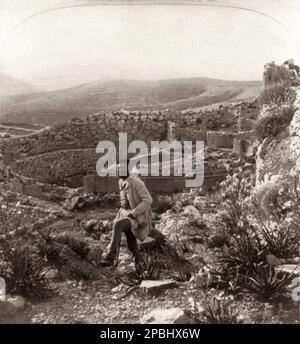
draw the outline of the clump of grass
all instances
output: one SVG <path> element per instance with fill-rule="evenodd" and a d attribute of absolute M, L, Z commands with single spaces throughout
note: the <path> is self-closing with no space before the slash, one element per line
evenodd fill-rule
<path fill-rule="evenodd" d="M 194 298 L 191 298 L 190 301 L 192 307 L 187 312 L 196 323 L 217 324 L 240 324 L 242 321 L 241 315 L 235 304 L 233 304 L 233 298 L 226 296 L 214 295 L 208 294 L 205 290 L 196 298 L 200 298 L 200 302 L 196 302 Z"/>
<path fill-rule="evenodd" d="M 1 257 L 2 263 L 0 267 L 0 275 L 5 279 L 8 292 L 14 294 L 18 294 L 35 299 L 43 299 L 48 297 L 53 293 L 49 286 L 48 282 L 45 278 L 45 262 L 41 257 L 34 253 L 27 247 L 22 247 L 18 245 L 11 245 L 6 243 L 5 245 L 1 245 Z"/>
<path fill-rule="evenodd" d="M 291 258 L 296 256 L 299 248 L 298 230 L 300 221 L 298 186 L 299 180 L 294 178 L 279 183 L 274 194 L 263 202 L 257 202 L 251 193 L 242 191 L 240 177 L 232 176 L 223 185 L 224 189 L 222 192 L 224 196 L 222 215 L 223 223 L 229 239 L 218 261 L 220 268 L 220 280 L 219 287 L 230 289 L 234 280 L 234 290 L 241 292 L 251 292 L 263 299 L 271 299 L 283 294 L 290 281 L 289 276 L 281 276 L 267 262 L 267 255 L 272 254 L 279 258 Z M 268 201 L 268 215 L 261 212 L 260 205 Z"/>
<path fill-rule="evenodd" d="M 220 230 L 209 238 L 207 243 L 209 248 L 221 248 L 229 245 L 230 238 L 228 234 L 224 229 L 220 229 Z"/>
<path fill-rule="evenodd" d="M 270 104 L 274 103 L 279 105 L 285 103 L 290 103 L 293 97 L 293 93 L 289 86 L 290 86 L 289 83 L 285 82 L 280 84 L 276 84 L 270 87 L 264 89 L 258 98 L 258 100 L 259 104 L 263 105 L 264 104 Z"/>
<path fill-rule="evenodd" d="M 291 275 L 280 274 L 279 272 L 275 271 L 274 267 L 264 264 L 253 264 L 247 275 L 245 277 L 245 287 L 248 291 L 253 293 L 264 300 L 275 298 L 283 294 L 286 290 L 286 286 L 291 283 L 292 279 Z"/>
<path fill-rule="evenodd" d="M 224 298 L 220 299 L 215 296 L 211 298 L 205 298 L 203 305 L 204 307 L 204 317 L 207 323 L 212 324 L 238 324 L 241 322 L 238 317 L 239 317 L 239 313 L 236 307 L 232 304 L 232 300 L 229 298 Z"/>
<path fill-rule="evenodd" d="M 261 141 L 268 137 L 270 138 L 275 137 L 279 134 L 283 132 L 290 123 L 293 117 L 295 110 L 291 104 L 290 106 L 285 106 L 280 108 L 280 109 L 277 113 L 269 114 L 265 116 L 258 120 L 255 130 L 257 138 Z"/>

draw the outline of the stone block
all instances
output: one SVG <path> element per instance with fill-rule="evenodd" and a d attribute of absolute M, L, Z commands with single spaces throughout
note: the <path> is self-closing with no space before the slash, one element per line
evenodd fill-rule
<path fill-rule="evenodd" d="M 149 294 L 158 294 L 166 290 L 167 289 L 173 288 L 177 286 L 177 282 L 173 280 L 169 279 L 165 280 L 143 280 L 139 287 L 141 291 L 142 291 Z"/>
<path fill-rule="evenodd" d="M 157 308 L 145 315 L 140 319 L 140 324 L 187 324 L 191 323 L 189 318 L 186 314 L 181 308 L 174 307 L 167 309 Z"/>

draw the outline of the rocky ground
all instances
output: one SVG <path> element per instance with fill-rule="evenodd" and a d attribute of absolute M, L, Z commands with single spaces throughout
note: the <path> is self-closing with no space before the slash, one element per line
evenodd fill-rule
<path fill-rule="evenodd" d="M 255 145 L 249 150 L 244 158 L 238 157 L 231 150 L 205 148 L 205 171 L 223 170 L 227 178 L 223 183 L 216 182 L 210 190 L 202 189 L 161 197 L 155 206 L 153 220 L 155 228 L 144 243 L 139 243 L 144 260 L 143 273 L 137 273 L 131 256 L 123 239 L 118 261 L 113 268 L 101 268 L 99 259 L 110 241 L 112 221 L 116 213 L 117 195 L 83 195 L 83 189 L 51 188 L 54 196 L 43 201 L 11 192 L 3 177 L 0 186 L 0 276 L 6 277 L 7 293 L 3 293 L 4 280 L 0 278 L 0 323 L 164 323 L 168 324 L 223 323 L 300 323 L 299 294 L 300 262 L 299 258 L 300 220 L 299 195 L 300 184 L 297 160 L 299 142 L 297 126 L 299 103 L 297 94 L 295 108 L 290 106 L 294 96 L 286 87 L 279 85 L 277 90 L 282 97 L 276 97 L 267 88 L 259 98 L 262 104 L 273 104 L 269 109 L 272 116 L 256 124 L 256 136 L 265 143 L 258 147 L 258 160 L 255 154 Z M 285 165 L 284 155 L 289 158 L 290 151 L 296 166 L 285 166 L 283 177 L 263 182 L 264 176 L 276 159 L 274 172 L 279 174 L 278 159 Z M 280 142 L 286 149 L 278 155 L 274 148 L 280 146 Z M 273 113 L 275 101 L 279 113 Z M 270 159 L 263 155 L 268 148 Z M 291 125 L 287 128 L 289 118 L 293 118 Z M 44 175 L 49 175 L 49 170 L 46 166 Z M 263 183 L 255 183 L 255 177 Z M 123 120 L 117 123 L 124 126 Z M 283 122 L 277 123 L 281 116 Z M 141 116 L 143 122 L 147 117 Z M 288 130 L 291 137 L 286 136 Z"/>
<path fill-rule="evenodd" d="M 148 295 L 143 292 L 136 292 L 123 299 L 124 291 L 119 291 L 107 282 L 101 281 L 90 283 L 84 283 L 72 281 L 55 284 L 59 291 L 59 295 L 54 297 L 48 302 L 27 305 L 25 311 L 33 323 L 96 323 L 100 324 L 121 323 L 128 323 L 126 324 L 138 323 L 155 309 L 157 312 L 175 308 L 187 311 L 192 309 L 192 296 L 198 292 L 190 289 L 187 283 L 183 283 L 176 288 L 169 289 L 163 292 L 159 295 Z M 299 318 L 298 307 L 291 305 L 280 305 L 277 307 L 267 303 L 262 303 L 249 298 L 234 303 L 239 309 L 240 316 L 239 321 L 246 323 L 298 323 Z M 174 318 L 169 320 L 176 321 L 176 315 Z"/>
<path fill-rule="evenodd" d="M 2 224 L 0 238 L 3 242 L 20 242 L 24 245 L 28 244 L 38 251 L 42 245 L 46 265 L 43 270 L 52 292 L 50 297 L 40 300 L 17 293 L 7 296 L 8 302 L 0 302 L 0 322 L 11 321 L 34 323 L 148 323 L 165 321 L 167 323 L 231 322 L 254 323 L 299 323 L 299 305 L 292 300 L 290 291 L 275 301 L 262 300 L 250 293 L 231 294 L 228 290 L 220 288 L 213 272 L 219 259 L 226 249 L 225 223 L 223 218 L 224 206 L 220 192 L 205 193 L 200 190 L 160 197 L 154 209 L 153 223 L 160 234 L 154 231 L 145 243 L 140 243 L 147 265 L 142 277 L 136 275 L 133 260 L 127 249 L 125 238 L 123 238 L 118 264 L 112 268 L 103 268 L 99 266 L 99 259 L 110 241 L 111 223 L 117 211 L 117 198 L 114 194 L 103 197 L 88 195 L 84 196 L 79 189 L 72 192 L 66 202 L 50 202 L 16 194 L 2 184 L 1 189 L 1 206 L 0 213 Z M 245 173 L 243 180 L 250 188 L 253 183 L 252 173 L 255 162 L 252 156 L 237 160 L 226 151 L 217 151 L 208 157 L 212 163 L 221 159 L 230 173 Z M 209 318 L 205 309 L 210 305 L 207 300 L 213 300 L 213 307 L 216 318 Z M 271 256 L 269 264 L 279 266 L 287 262 Z M 51 260 L 51 253 L 57 245 L 60 253 Z M 10 321 L 2 315 L 10 314 Z M 232 185 L 229 181 L 227 188 Z"/>
<path fill-rule="evenodd" d="M 209 244 L 213 237 L 209 225 L 210 220 L 216 212 L 217 205 L 213 201 L 201 196 L 193 197 L 192 203 L 188 194 L 184 194 L 180 196 L 183 201 L 176 201 L 173 208 L 161 214 L 155 214 L 156 226 L 166 237 L 168 242 L 175 247 L 181 257 L 185 262 L 187 269 L 183 268 L 180 262 L 172 260 L 167 252 L 159 252 L 160 257 L 166 264 L 161 271 L 157 282 L 158 286 L 152 286 L 150 281 L 128 293 L 132 288 L 121 282 L 119 276 L 125 279 L 133 273 L 134 267 L 131 257 L 127 250 L 125 241 L 122 242 L 118 267 L 110 268 L 97 267 L 98 273 L 97 278 L 90 280 L 65 277 L 54 267 L 50 266 L 50 271 L 47 276 L 54 293 L 50 298 L 42 301 L 36 301 L 18 296 L 8 296 L 8 300 L 17 306 L 17 310 L 24 315 L 27 322 L 36 323 L 132 323 L 161 321 L 165 318 L 167 323 L 174 322 L 192 323 L 200 321 L 198 316 L 203 311 L 202 302 L 205 297 L 210 296 L 218 297 L 225 302 L 229 301 L 237 312 L 238 322 L 251 323 L 299 323 L 299 310 L 297 304 L 292 302 L 290 298 L 285 298 L 276 303 L 261 302 L 251 295 L 245 295 L 231 299 L 206 283 L 210 278 L 206 273 L 202 260 L 203 256 L 208 264 L 213 264 L 222 249 Z M 71 211 L 60 213 L 56 205 L 45 208 L 45 204 L 33 207 L 37 211 L 47 211 L 52 217 L 52 221 L 45 227 L 44 232 L 61 233 L 69 232 L 80 233 L 90 225 L 95 226 L 93 231 L 104 250 L 110 238 L 108 221 L 114 217 L 115 209 L 96 207 L 78 211 Z M 199 215 L 199 208 L 205 213 L 204 217 Z M 156 251 L 154 247 L 149 251 Z"/>

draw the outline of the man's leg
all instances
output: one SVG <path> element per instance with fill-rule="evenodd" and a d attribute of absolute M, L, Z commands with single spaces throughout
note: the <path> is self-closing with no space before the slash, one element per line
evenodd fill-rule
<path fill-rule="evenodd" d="M 117 256 L 120 247 L 122 235 L 123 232 L 126 232 L 131 230 L 131 224 L 130 220 L 125 218 L 115 222 L 113 228 L 111 241 L 108 247 L 108 252 L 101 261 L 100 264 L 103 265 L 113 265 L 113 263 Z"/>
<path fill-rule="evenodd" d="M 134 235 L 131 230 L 131 229 L 127 230 L 126 229 L 125 233 L 127 240 L 128 249 L 130 250 L 134 257 L 136 265 L 140 264 L 141 259 L 140 254 L 140 252 L 136 237 Z"/>

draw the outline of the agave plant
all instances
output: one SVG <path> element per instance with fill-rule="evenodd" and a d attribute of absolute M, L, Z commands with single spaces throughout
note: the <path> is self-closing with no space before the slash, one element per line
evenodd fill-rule
<path fill-rule="evenodd" d="M 233 297 L 224 296 L 222 291 L 219 295 L 211 295 L 207 290 L 203 290 L 203 292 L 195 297 L 189 297 L 190 308 L 186 310 L 189 315 L 198 323 L 219 324 L 238 324 L 242 322 L 240 312 L 237 308 L 233 303 Z"/>
<path fill-rule="evenodd" d="M 33 252 L 27 247 L 21 247 L 18 245 L 13 246 L 7 244 L 4 246 L 1 245 L 2 253 L 2 265 L 0 270 L 0 274 L 5 280 L 7 285 L 7 289 L 11 294 L 17 293 L 31 298 L 42 299 L 52 295 L 52 290 L 48 287 L 48 282 L 45 278 L 45 263 L 43 259 Z"/>
<path fill-rule="evenodd" d="M 266 299 L 275 298 L 286 291 L 286 286 L 291 283 L 292 279 L 292 275 L 282 274 L 280 277 L 280 272 L 277 271 L 271 266 L 263 264 L 253 264 L 252 268 L 248 275 L 245 276 L 245 288 L 249 291 L 257 295 L 261 298 Z"/>
<path fill-rule="evenodd" d="M 206 322 L 210 324 L 238 324 L 242 322 L 239 319 L 239 313 L 236 308 L 232 303 L 232 299 L 228 298 L 220 298 L 215 296 L 211 298 L 205 298 L 204 305 L 204 317 L 206 318 Z"/>

